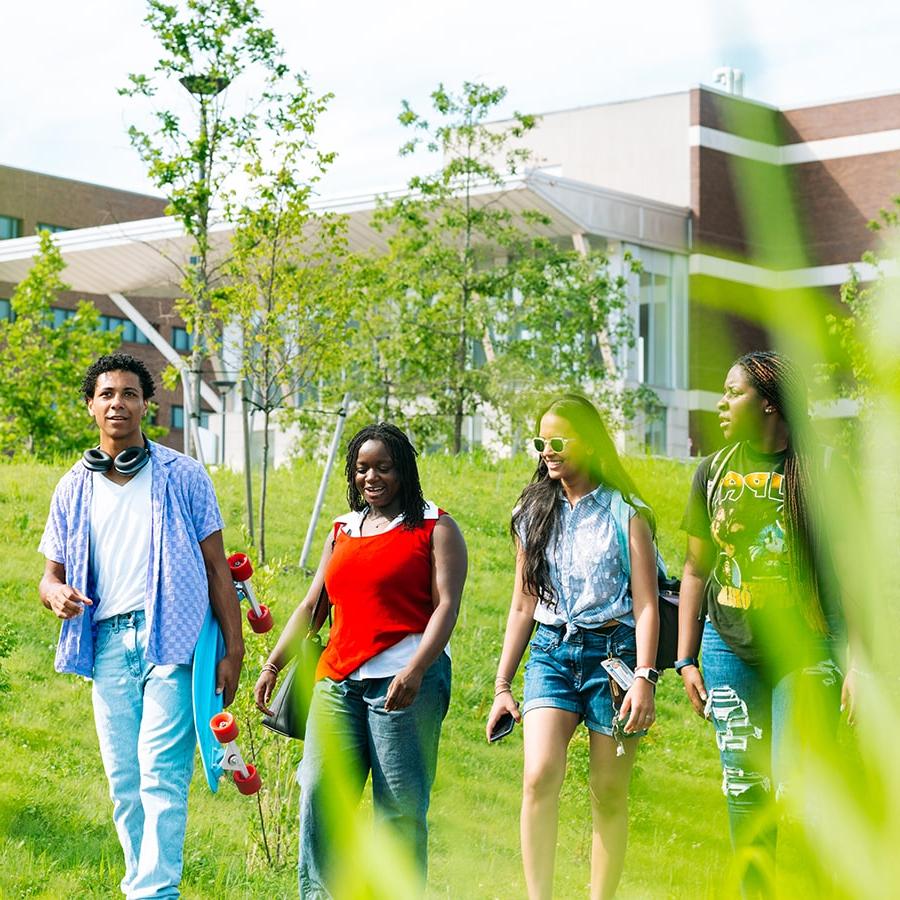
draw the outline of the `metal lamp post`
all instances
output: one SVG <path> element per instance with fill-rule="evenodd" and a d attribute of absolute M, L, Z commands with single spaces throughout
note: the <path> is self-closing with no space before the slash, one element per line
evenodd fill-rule
<path fill-rule="evenodd" d="M 221 398 L 221 435 L 219 459 L 220 464 L 224 467 L 225 463 L 226 410 L 226 399 L 231 390 L 236 386 L 236 381 L 225 378 L 214 380 L 212 383 L 219 393 Z"/>

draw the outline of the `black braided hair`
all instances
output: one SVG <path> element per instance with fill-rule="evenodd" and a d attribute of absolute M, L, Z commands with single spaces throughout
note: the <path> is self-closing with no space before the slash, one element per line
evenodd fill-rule
<path fill-rule="evenodd" d="M 524 558 L 523 573 L 524 588 L 543 603 L 554 608 L 557 602 L 550 579 L 546 551 L 559 518 L 560 485 L 550 477 L 545 461 L 540 457 L 531 481 L 522 492 L 512 516 L 510 530 L 514 539 L 519 538 L 519 530 L 524 527 L 527 537 L 523 549 Z M 539 433 L 542 418 L 550 411 L 568 421 L 584 446 L 594 451 L 585 461 L 592 480 L 621 492 L 625 499 L 633 505 L 644 504 L 639 511 L 655 533 L 655 522 L 652 512 L 642 499 L 633 481 L 624 468 L 599 411 L 587 398 L 577 394 L 566 394 L 546 404 L 537 414 L 535 434 Z"/>
<path fill-rule="evenodd" d="M 404 516 L 403 526 L 411 531 L 423 523 L 426 504 L 423 495 L 416 461 L 417 453 L 406 435 L 393 424 L 383 422 L 366 426 L 357 432 L 348 443 L 345 470 L 348 485 L 347 494 L 350 510 L 361 511 L 367 506 L 355 483 L 356 467 L 359 450 L 367 440 L 380 441 L 387 449 L 397 469 L 400 483 L 399 492 L 402 512 Z"/>
<path fill-rule="evenodd" d="M 753 351 L 742 356 L 734 363 L 743 369 L 750 383 L 761 397 L 774 407 L 788 426 L 789 437 L 784 466 L 784 517 L 789 566 L 789 577 L 800 601 L 804 616 L 815 630 L 824 633 L 826 628 L 821 599 L 818 567 L 815 561 L 820 558 L 819 531 L 815 526 L 814 494 L 813 487 L 817 480 L 817 456 L 814 449 L 814 436 L 809 420 L 807 387 L 799 367 L 786 357 L 774 351 Z"/>

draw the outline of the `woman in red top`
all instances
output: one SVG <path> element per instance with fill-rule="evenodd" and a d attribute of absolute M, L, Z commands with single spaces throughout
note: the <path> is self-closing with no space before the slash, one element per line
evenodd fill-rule
<path fill-rule="evenodd" d="M 458 613 L 467 567 L 466 545 L 454 520 L 423 498 L 412 444 L 397 427 L 384 423 L 363 428 L 349 443 L 346 466 L 350 514 L 340 517 L 326 540 L 318 570 L 307 594 L 293 614 L 254 687 L 258 707 L 266 712 L 280 669 L 290 656 L 290 644 L 307 631 L 312 610 L 324 582 L 334 609 L 334 623 L 318 669 L 299 777 L 301 788 L 299 886 L 302 897 L 331 897 L 341 863 L 333 850 L 341 845 L 341 824 L 334 815 L 335 797 L 346 793 L 357 800 L 371 771 L 376 817 L 392 826 L 414 860 L 424 885 L 427 857 L 427 809 L 436 766 L 440 728 L 449 704 L 451 666 L 447 647 Z"/>

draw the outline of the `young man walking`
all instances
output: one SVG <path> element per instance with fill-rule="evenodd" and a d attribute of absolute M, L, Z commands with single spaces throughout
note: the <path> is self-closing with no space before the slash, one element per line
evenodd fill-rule
<path fill-rule="evenodd" d="M 130 899 L 179 897 L 188 791 L 193 768 L 195 742 L 191 688 L 193 650 L 210 603 L 224 635 L 227 653 L 218 665 L 216 683 L 227 707 L 237 688 L 244 650 L 239 605 L 224 552 L 221 516 L 210 479 L 200 463 L 145 438 L 140 427 L 155 385 L 143 362 L 122 353 L 101 357 L 87 372 L 82 387 L 87 406 L 100 428 L 100 447 L 90 450 L 57 484 L 40 548 L 47 561 L 39 592 L 44 605 L 63 621 L 55 661 L 56 671 L 92 677 L 95 723 L 113 805 L 113 817 L 126 862 L 120 889 Z"/>

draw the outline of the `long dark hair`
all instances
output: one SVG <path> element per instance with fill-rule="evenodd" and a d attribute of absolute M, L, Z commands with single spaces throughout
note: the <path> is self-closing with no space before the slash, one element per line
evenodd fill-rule
<path fill-rule="evenodd" d="M 799 599 L 804 616 L 813 628 L 822 633 L 827 631 L 820 592 L 821 588 L 817 560 L 821 558 L 820 531 L 815 526 L 813 505 L 815 497 L 812 487 L 817 480 L 818 464 L 814 446 L 815 438 L 809 421 L 807 387 L 799 367 L 789 359 L 774 351 L 754 351 L 741 356 L 734 364 L 743 368 L 750 383 L 761 397 L 777 410 L 788 427 L 788 443 L 784 465 L 784 519 L 789 568 L 789 579 Z"/>
<path fill-rule="evenodd" d="M 550 478 L 546 464 L 541 456 L 531 480 L 523 491 L 513 513 L 510 528 L 513 537 L 518 538 L 521 530 L 525 532 L 523 579 L 525 588 L 541 602 L 553 606 L 557 601 L 550 580 L 546 552 L 559 519 L 560 484 Z M 624 468 L 599 411 L 589 400 L 579 394 L 566 394 L 545 405 L 537 414 L 535 434 L 539 432 L 541 420 L 550 411 L 569 422 L 587 452 L 584 463 L 591 480 L 619 491 L 649 522 L 651 530 L 656 531 L 652 512 L 641 497 L 634 483 Z"/>
<path fill-rule="evenodd" d="M 358 431 L 348 442 L 345 470 L 348 485 L 347 494 L 350 510 L 361 511 L 367 506 L 355 483 L 356 466 L 360 448 L 368 440 L 379 441 L 385 445 L 398 471 L 400 486 L 399 492 L 402 512 L 404 516 L 403 527 L 412 530 L 422 525 L 426 503 L 423 496 L 416 461 L 417 453 L 406 435 L 394 425 L 389 423 L 379 423 L 366 426 Z"/>

